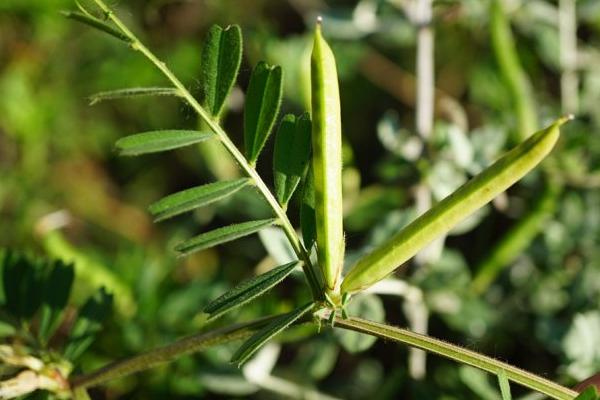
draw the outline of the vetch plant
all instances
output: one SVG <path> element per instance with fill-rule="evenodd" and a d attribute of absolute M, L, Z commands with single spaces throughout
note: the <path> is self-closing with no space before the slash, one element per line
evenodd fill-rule
<path fill-rule="evenodd" d="M 150 212 L 158 222 L 220 200 L 247 186 L 253 186 L 272 211 L 271 218 L 243 222 L 215 229 L 184 241 L 174 247 L 183 256 L 255 233 L 268 226 L 277 226 L 283 231 L 297 258 L 237 286 L 204 307 L 211 320 L 244 305 L 269 291 L 298 268 L 302 269 L 313 299 L 288 312 L 201 333 L 133 357 L 112 363 L 96 371 L 70 378 L 70 388 L 80 394 L 92 386 L 173 360 L 183 355 L 235 340 L 246 339 L 231 360 L 240 366 L 267 342 L 290 326 L 303 323 L 321 325 L 327 322 L 337 329 L 345 329 L 410 345 L 481 369 L 498 376 L 503 398 L 510 398 L 509 380 L 556 399 L 572 399 L 577 397 L 577 392 L 510 365 L 449 343 L 403 329 L 347 315 L 345 307 L 352 298 L 387 277 L 437 237 L 447 232 L 535 168 L 552 150 L 560 136 L 560 127 L 571 118 L 563 116 L 546 128 L 533 134 L 445 199 L 438 203 L 380 246 L 361 258 L 342 276 L 345 248 L 342 221 L 342 164 L 340 103 L 335 58 L 322 34 L 319 20 L 316 25 L 311 62 L 312 109 L 310 114 L 284 116 L 276 129 L 282 98 L 283 70 L 261 61 L 254 67 L 246 94 L 243 130 L 243 151 L 238 149 L 220 123 L 226 101 L 238 75 L 242 54 L 242 38 L 239 26 L 213 27 L 207 37 L 202 56 L 202 75 L 203 101 L 197 100 L 171 70 L 148 49 L 102 0 L 95 0 L 100 17 L 80 6 L 80 12 L 68 12 L 67 16 L 100 30 L 126 43 L 132 50 L 141 54 L 164 75 L 171 87 L 131 88 L 102 93 L 92 97 L 92 103 L 104 100 L 142 96 L 177 96 L 197 113 L 202 123 L 200 131 L 171 130 L 147 132 L 126 137 L 117 142 L 117 150 L 123 155 L 137 155 L 170 150 L 208 140 L 219 142 L 235 160 L 245 177 L 230 181 L 214 182 L 172 194 L 150 206 Z M 273 162 L 274 186 L 273 191 L 255 168 L 273 130 L 276 130 Z M 297 233 L 287 214 L 288 202 L 300 187 L 302 202 L 300 213 L 301 235 Z"/>

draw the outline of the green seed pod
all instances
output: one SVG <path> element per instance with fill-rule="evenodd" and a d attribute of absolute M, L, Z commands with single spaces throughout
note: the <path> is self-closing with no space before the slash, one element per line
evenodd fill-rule
<path fill-rule="evenodd" d="M 360 291 L 383 279 L 412 257 L 420 250 L 440 235 L 445 233 L 520 179 L 544 159 L 554 146 L 559 136 L 559 127 L 571 118 L 563 117 L 547 128 L 538 132 L 508 152 L 493 164 L 411 223 L 387 242 L 360 260 L 351 270 L 342 283 L 342 293 Z"/>
<path fill-rule="evenodd" d="M 314 44 L 311 60 L 312 122 L 313 164 L 316 211 L 316 225 L 318 256 L 327 290 L 336 294 L 339 290 L 340 276 L 342 271 L 344 250 L 342 193 L 342 152 L 340 103 L 336 64 L 334 56 L 327 42 L 323 39 L 319 20 L 315 32 Z"/>

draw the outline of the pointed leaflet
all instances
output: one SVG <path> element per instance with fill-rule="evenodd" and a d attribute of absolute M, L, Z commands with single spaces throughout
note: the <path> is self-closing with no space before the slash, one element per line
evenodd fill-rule
<path fill-rule="evenodd" d="M 306 170 L 310 155 L 311 127 L 311 122 L 307 113 L 297 118 L 294 115 L 288 114 L 283 119 L 276 135 L 273 159 L 274 169 L 274 174 L 275 194 L 278 201 L 281 205 L 286 205 L 289 201 Z"/>
<path fill-rule="evenodd" d="M 233 356 L 231 362 L 240 366 L 243 364 L 258 350 L 269 340 L 284 330 L 307 313 L 313 308 L 314 303 L 309 303 L 287 314 L 283 315 L 279 318 L 275 320 L 252 336 L 245 342 L 240 347 Z"/>
<path fill-rule="evenodd" d="M 222 181 L 208 184 L 192 188 L 179 192 L 167 196 L 149 206 L 149 211 L 154 218 L 154 222 L 161 221 L 172 217 L 212 203 L 227 197 L 233 194 L 251 182 L 249 178 L 241 178 L 241 179 L 230 181 Z"/>
<path fill-rule="evenodd" d="M 330 291 L 337 292 L 339 288 L 339 280 L 343 264 L 344 248 L 343 225 L 342 184 L 342 150 L 340 104 L 336 65 L 334 56 L 329 46 L 321 34 L 320 22 L 316 28 L 311 63 L 312 119 L 313 171 L 314 175 L 317 245 L 319 264 L 323 272 L 326 286 Z"/>
<path fill-rule="evenodd" d="M 144 154 L 153 153 L 171 150 L 191 145 L 214 137 L 214 133 L 186 130 L 162 130 L 156 131 L 146 132 L 125 137 L 117 141 L 115 145 L 120 155 L 125 156 L 134 156 Z"/>
<path fill-rule="evenodd" d="M 56 261 L 48 265 L 49 269 L 47 277 L 45 280 L 39 329 L 39 337 L 42 343 L 46 343 L 59 325 L 70 294 L 74 278 L 74 270 L 73 266 L 69 264 L 65 264 L 61 261 Z"/>
<path fill-rule="evenodd" d="M 310 166 L 303 183 L 302 194 L 302 199 L 300 211 L 300 222 L 304 246 L 310 251 L 316 239 L 316 223 L 315 200 L 315 195 L 313 170 Z"/>
<path fill-rule="evenodd" d="M 129 88 L 100 92 L 89 97 L 90 105 L 93 105 L 103 101 L 137 97 L 166 96 L 178 96 L 180 95 L 178 90 L 174 88 L 154 87 L 141 87 L 137 88 Z"/>
<path fill-rule="evenodd" d="M 229 26 L 224 29 L 217 25 L 213 25 L 208 33 L 202 53 L 202 75 L 201 80 L 204 97 L 204 104 L 205 108 L 214 117 L 218 117 L 221 113 L 226 100 L 234 84 L 237 77 L 242 58 L 242 36 L 240 27 L 236 25 Z"/>
<path fill-rule="evenodd" d="M 299 260 L 275 268 L 265 273 L 244 282 L 224 294 L 205 307 L 204 312 L 210 314 L 210 318 L 213 319 L 218 317 L 257 298 L 285 279 L 294 269 L 302 264 Z"/>
<path fill-rule="evenodd" d="M 106 23 L 97 18 L 90 15 L 75 11 L 65 11 L 61 13 L 67 18 L 72 19 L 87 25 L 104 32 L 116 38 L 129 43 L 133 41 L 124 34 L 118 30 Z"/>
<path fill-rule="evenodd" d="M 182 243 L 176 246 L 175 250 L 183 256 L 227 242 L 252 234 L 267 226 L 274 224 L 277 219 L 265 219 L 235 224 L 213 230 L 197 236 Z"/>
<path fill-rule="evenodd" d="M 354 292 L 362 290 L 384 278 L 409 259 L 438 236 L 447 232 L 463 220 L 520 179 L 544 159 L 554 146 L 559 137 L 559 127 L 571 118 L 565 117 L 558 120 L 549 127 L 536 133 L 504 155 L 493 164 L 411 223 L 385 243 L 358 261 L 345 278 L 342 284 L 342 292 Z"/>
<path fill-rule="evenodd" d="M 251 165 L 255 164 L 257 159 L 271 132 L 281 104 L 282 94 L 282 69 L 278 66 L 271 66 L 264 62 L 259 62 L 254 69 L 251 76 L 246 98 L 246 103 L 244 113 L 244 136 L 246 157 L 247 157 Z"/>

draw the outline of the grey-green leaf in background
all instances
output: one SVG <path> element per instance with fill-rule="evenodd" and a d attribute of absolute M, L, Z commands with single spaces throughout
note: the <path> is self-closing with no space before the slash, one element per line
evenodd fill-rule
<path fill-rule="evenodd" d="M 231 25 L 224 29 L 217 25 L 213 25 L 209 31 L 206 40 L 202 53 L 202 75 L 201 79 L 204 98 L 204 105 L 213 117 L 218 117 L 221 113 L 226 100 L 236 80 L 239 70 L 242 58 L 242 34 L 239 25 Z"/>
<path fill-rule="evenodd" d="M 99 92 L 89 97 L 90 105 L 93 105 L 103 101 L 112 100 L 141 97 L 164 96 L 178 96 L 180 95 L 178 90 L 174 88 L 164 87 L 139 87 L 137 88 L 128 88 Z"/>
<path fill-rule="evenodd" d="M 249 235 L 275 223 L 276 219 L 265 219 L 235 224 L 220 228 L 204 233 L 177 245 L 175 249 L 182 257 L 198 251 L 202 250 L 224 243 Z"/>
<path fill-rule="evenodd" d="M 306 170 L 310 158 L 311 136 L 311 123 L 309 115 L 306 113 L 297 118 L 291 114 L 286 115 L 283 119 L 275 138 L 274 155 L 273 154 L 275 194 L 279 203 L 283 205 L 287 204 L 296 189 Z"/>
<path fill-rule="evenodd" d="M 119 154 L 123 156 L 130 156 L 167 151 L 191 145 L 214 137 L 214 134 L 210 132 L 204 132 L 189 130 L 160 130 L 141 133 L 124 137 L 116 142 L 115 146 Z"/>
<path fill-rule="evenodd" d="M 149 206 L 149 211 L 154 218 L 155 223 L 172 217 L 212 203 L 227 197 L 233 194 L 251 182 L 247 177 L 235 180 L 215 182 L 184 190 L 165 197 Z"/>
<path fill-rule="evenodd" d="M 243 364 L 258 350 L 269 340 L 284 330 L 307 313 L 313 308 L 314 304 L 311 302 L 288 313 L 281 316 L 259 331 L 252 336 L 243 343 L 233 356 L 231 362 L 240 366 Z"/>
<path fill-rule="evenodd" d="M 244 113 L 244 136 L 245 152 L 250 164 L 254 165 L 271 132 L 281 104 L 282 96 L 282 69 L 278 66 L 271 66 L 264 62 L 259 62 L 254 69 L 251 76 L 246 98 L 246 103 Z"/>
<path fill-rule="evenodd" d="M 301 261 L 296 261 L 282 265 L 242 283 L 213 301 L 203 309 L 205 313 L 210 314 L 210 318 L 213 319 L 218 317 L 255 299 L 263 294 L 285 279 L 295 268 L 301 265 Z"/>

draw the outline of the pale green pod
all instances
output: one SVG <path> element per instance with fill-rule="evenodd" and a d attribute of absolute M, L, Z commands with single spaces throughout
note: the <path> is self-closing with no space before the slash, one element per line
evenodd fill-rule
<path fill-rule="evenodd" d="M 331 49 L 322 36 L 319 20 L 315 31 L 314 44 L 311 58 L 312 120 L 313 164 L 315 195 L 316 225 L 318 258 L 323 274 L 327 291 L 338 293 L 343 261 L 344 249 L 342 191 L 342 154 L 340 100 L 335 59 Z"/>
<path fill-rule="evenodd" d="M 547 128 L 536 133 L 504 155 L 493 164 L 411 223 L 388 241 L 358 261 L 345 278 L 342 284 L 342 293 L 360 291 L 383 279 L 412 257 L 420 250 L 439 236 L 447 232 L 467 217 L 519 180 L 545 158 L 552 149 L 559 137 L 559 127 L 571 118 L 563 117 Z"/>

